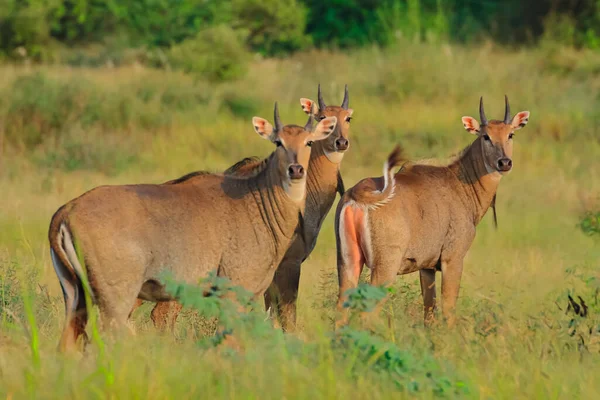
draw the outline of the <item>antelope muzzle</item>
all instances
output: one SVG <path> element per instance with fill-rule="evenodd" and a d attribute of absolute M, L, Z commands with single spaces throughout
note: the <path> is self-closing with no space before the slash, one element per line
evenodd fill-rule
<path fill-rule="evenodd" d="M 304 178 L 305 174 L 305 171 L 302 165 L 298 164 L 293 164 L 289 166 L 288 170 L 288 174 L 291 180 L 298 180 Z"/>
<path fill-rule="evenodd" d="M 498 171 L 503 172 L 507 172 L 511 170 L 512 168 L 512 164 L 513 164 L 511 159 L 506 157 L 504 158 L 500 158 L 497 163 L 497 167 Z"/>
<path fill-rule="evenodd" d="M 337 152 L 338 151 L 345 151 L 348 149 L 349 145 L 349 141 L 347 138 L 341 137 L 337 139 L 336 138 L 335 144 Z"/>

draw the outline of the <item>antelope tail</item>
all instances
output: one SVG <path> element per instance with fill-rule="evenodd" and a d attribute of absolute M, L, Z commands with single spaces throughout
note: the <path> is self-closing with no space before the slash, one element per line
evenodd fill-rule
<path fill-rule="evenodd" d="M 87 274 L 83 267 L 79 261 L 72 236 L 70 231 L 65 221 L 52 226 L 49 237 L 51 248 L 51 255 L 54 267 L 65 296 L 73 296 L 73 301 L 75 304 L 79 301 L 84 301 L 83 296 L 84 287 L 87 286 Z M 93 294 L 90 290 L 90 295 L 93 300 Z"/>
<path fill-rule="evenodd" d="M 406 160 L 403 155 L 403 150 L 401 146 L 397 145 L 388 157 L 383 167 L 384 187 L 380 190 L 373 190 L 369 192 L 364 192 L 359 196 L 352 196 L 357 203 L 376 208 L 388 202 L 393 198 L 395 191 L 394 169 L 404 163 Z"/>
<path fill-rule="evenodd" d="M 404 161 L 403 152 L 402 148 L 398 144 L 389 156 L 384 165 L 383 170 L 383 175 L 385 180 L 384 187 L 381 191 L 382 196 L 384 193 L 386 197 L 393 195 L 395 188 L 395 183 L 394 174 L 393 170 L 398 166 Z"/>

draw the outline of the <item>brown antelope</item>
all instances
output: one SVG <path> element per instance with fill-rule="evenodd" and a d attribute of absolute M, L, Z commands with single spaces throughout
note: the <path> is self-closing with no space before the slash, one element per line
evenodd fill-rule
<path fill-rule="evenodd" d="M 454 311 L 459 291 L 464 258 L 475 237 L 476 227 L 490 206 L 502 176 L 512 169 L 513 133 L 527 124 L 530 115 L 528 111 L 519 112 L 511 119 L 509 103 L 506 97 L 504 121 L 486 120 L 482 98 L 480 102 L 480 124 L 473 117 L 462 117 L 465 130 L 478 137 L 452 162 L 444 166 L 407 164 L 395 176 L 392 169 L 401 163 L 398 148 L 393 152 L 384 166 L 384 177 L 364 179 L 345 193 L 337 208 L 336 219 L 337 266 L 340 290 L 337 308 L 342 312 L 338 325 L 347 321 L 347 311 L 342 309 L 346 290 L 357 286 L 364 264 L 371 268 L 371 285 L 389 285 L 397 275 L 419 271 L 424 305 L 424 315 L 426 323 L 432 320 L 436 306 L 435 274 L 438 269 L 442 274 L 442 312 L 449 325 L 455 322 Z"/>
<path fill-rule="evenodd" d="M 137 298 L 152 301 L 172 300 L 158 280 L 160 274 L 169 271 L 175 279 L 195 283 L 212 270 L 259 296 L 264 294 L 302 219 L 306 190 L 306 178 L 312 142 L 325 139 L 335 128 L 337 121 L 335 116 L 321 120 L 312 133 L 312 115 L 306 127 L 282 124 L 275 104 L 275 128 L 263 118 L 253 117 L 254 130 L 262 137 L 276 144 L 277 148 L 261 165 L 252 177 L 238 177 L 207 173 L 194 173 L 166 184 L 150 185 L 103 186 L 92 190 L 61 207 L 52 218 L 49 231 L 52 261 L 63 290 L 66 307 L 65 327 L 59 345 L 61 349 L 73 347 L 79 336 L 85 333 L 87 314 L 84 286 L 88 281 L 92 301 L 98 305 L 103 322 L 123 326 Z M 80 253 L 85 266 L 77 259 Z"/>
<path fill-rule="evenodd" d="M 347 84 L 341 106 L 326 106 L 319 84 L 318 89 L 318 107 L 313 100 L 302 98 L 300 101 L 303 111 L 308 114 L 313 114 L 318 121 L 333 116 L 338 120 L 334 132 L 326 139 L 314 144 L 312 148 L 307 175 L 307 191 L 303 235 L 296 235 L 275 273 L 273 282 L 265 294 L 265 302 L 266 308 L 274 311 L 279 317 L 283 329 L 289 331 L 295 327 L 296 317 L 296 303 L 299 285 L 301 264 L 310 254 L 314 248 L 322 223 L 333 204 L 337 191 L 343 196 L 344 188 L 340 173 L 340 166 L 344 155 L 349 146 L 349 131 L 353 110 L 349 108 L 349 96 Z M 168 325 L 172 329 L 181 307 L 176 301 L 157 303 L 151 313 L 151 317 L 156 327 L 162 330 Z M 251 175 L 261 161 L 255 158 L 247 158 L 228 169 L 225 174 L 241 176 Z"/>

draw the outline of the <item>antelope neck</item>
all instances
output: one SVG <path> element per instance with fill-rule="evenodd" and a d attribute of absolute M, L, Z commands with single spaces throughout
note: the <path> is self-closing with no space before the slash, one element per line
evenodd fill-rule
<path fill-rule="evenodd" d="M 474 222 L 477 225 L 481 220 L 490 206 L 495 195 L 502 175 L 498 172 L 490 167 L 485 160 L 481 147 L 481 138 L 478 138 L 468 147 L 454 163 L 449 166 L 456 176 L 460 186 L 467 200 L 467 206 L 473 214 Z"/>

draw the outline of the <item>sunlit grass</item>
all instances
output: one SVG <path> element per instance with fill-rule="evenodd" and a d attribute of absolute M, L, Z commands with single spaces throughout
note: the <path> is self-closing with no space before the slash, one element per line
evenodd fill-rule
<path fill-rule="evenodd" d="M 0 140 L 0 396 L 16 398 L 93 397 L 130 398 L 388 398 L 397 387 L 390 381 L 372 374 L 352 375 L 330 349 L 331 318 L 337 292 L 332 214 L 326 219 L 316 248 L 302 269 L 298 337 L 307 347 L 300 346 L 297 355 L 281 343 L 254 342 L 254 348 L 233 356 L 199 348 L 194 342 L 215 330 L 214 321 L 203 320 L 190 310 L 184 311 L 173 336 L 156 334 L 148 319 L 149 304 L 133 315 L 134 336 L 96 338 L 83 356 L 59 356 L 55 351 L 64 320 L 62 294 L 50 261 L 46 233 L 53 212 L 67 201 L 96 186 L 106 184 L 162 182 L 198 169 L 220 171 L 245 156 L 269 154 L 273 146 L 257 137 L 249 125 L 252 114 L 272 119 L 272 103 L 279 100 L 283 123 L 304 123 L 298 102 L 299 97 L 316 98 L 316 83 L 322 82 L 326 103 L 342 103 L 343 85 L 348 82 L 354 116 L 349 150 L 341 169 L 347 188 L 366 176 L 379 175 L 383 160 L 395 143 L 401 143 L 413 158 L 447 158 L 473 140 L 462 128 L 461 115 L 477 116 L 478 97 L 484 94 L 488 118 L 502 117 L 504 93 L 508 94 L 514 112 L 526 109 L 532 113 L 529 125 L 515 136 L 514 171 L 501 181 L 497 204 L 499 227 L 495 231 L 489 215 L 484 218 L 466 261 L 458 307 L 459 327 L 449 332 L 442 326 L 423 328 L 418 274 L 399 277 L 390 306 L 384 312 L 377 334 L 414 355 L 432 356 L 439 362 L 442 374 L 458 377 L 468 383 L 470 398 L 600 398 L 598 337 L 585 337 L 587 349 L 578 348 L 578 335 L 570 336 L 566 293 L 580 294 L 590 306 L 589 320 L 598 323 L 600 307 L 594 303 L 593 280 L 599 274 L 600 242 L 583 234 L 578 224 L 583 214 L 600 210 L 599 74 L 597 54 L 551 49 L 511 51 L 489 44 L 475 48 L 407 44 L 385 52 L 373 48 L 348 54 L 314 51 L 283 60 L 256 61 L 245 81 L 214 86 L 178 73 L 131 67 L 119 69 L 75 69 L 59 67 L 0 68 L 0 109 L 5 117 L 15 110 L 11 91 L 17 78 L 40 72 L 56 87 L 78 79 L 83 89 L 73 100 L 84 104 L 90 96 L 127 105 L 127 114 L 114 115 L 114 104 L 103 104 L 99 122 L 82 127 L 87 114 L 61 110 L 68 120 L 34 148 L 10 144 L 3 124 Z M 60 162 L 47 163 L 50 156 L 69 162 L 75 153 L 81 163 L 72 168 Z M 61 153 L 63 146 L 73 142 L 78 146 L 74 153 Z M 52 114 L 62 105 L 44 104 Z M 118 163 L 131 155 L 131 162 Z"/>

